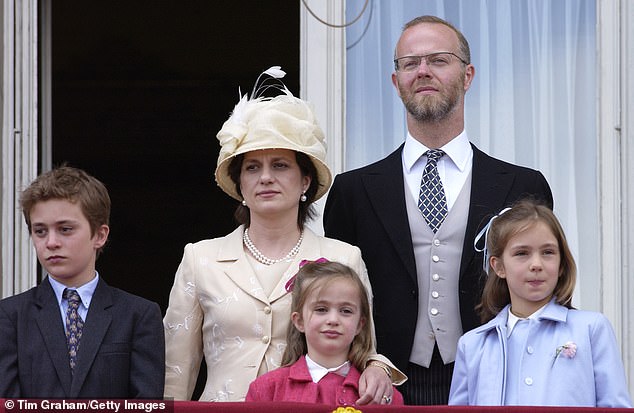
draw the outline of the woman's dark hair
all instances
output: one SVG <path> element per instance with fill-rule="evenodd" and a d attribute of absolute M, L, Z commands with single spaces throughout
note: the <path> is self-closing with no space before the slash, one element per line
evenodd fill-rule
<path fill-rule="evenodd" d="M 298 222 L 298 228 L 303 229 L 306 222 L 316 216 L 316 212 L 312 204 L 313 203 L 320 184 L 317 170 L 315 166 L 308 155 L 295 151 L 296 161 L 303 176 L 308 176 L 311 180 L 310 186 L 305 193 L 306 201 L 299 201 Z M 244 159 L 244 154 L 239 154 L 232 159 L 228 168 L 228 172 L 231 179 L 235 184 L 237 193 L 242 196 L 240 185 L 240 178 L 241 170 Z M 250 224 L 250 212 L 248 207 L 239 204 L 233 216 L 239 224 L 243 224 L 248 228 Z"/>

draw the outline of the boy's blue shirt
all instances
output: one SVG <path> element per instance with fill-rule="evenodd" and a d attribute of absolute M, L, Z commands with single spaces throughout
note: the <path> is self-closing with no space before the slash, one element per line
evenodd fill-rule
<path fill-rule="evenodd" d="M 86 321 L 88 312 L 94 293 L 99 281 L 99 277 L 98 272 L 95 272 L 95 277 L 87 283 L 75 289 L 79 294 L 82 304 L 78 309 L 79 314 L 85 322 Z M 60 307 L 62 321 L 65 322 L 66 313 L 68 306 L 68 301 L 62 297 L 64 291 L 67 287 L 48 274 L 47 277 L 54 292 Z"/>

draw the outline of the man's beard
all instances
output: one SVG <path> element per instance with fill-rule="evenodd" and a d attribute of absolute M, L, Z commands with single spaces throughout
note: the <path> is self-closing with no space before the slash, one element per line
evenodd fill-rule
<path fill-rule="evenodd" d="M 407 99 L 402 99 L 407 110 L 413 118 L 420 122 L 439 122 L 447 118 L 449 114 L 453 112 L 458 105 L 461 95 L 461 84 L 457 82 L 451 85 L 447 95 L 435 96 L 423 96 L 417 97 L 414 95 L 409 95 Z M 408 96 L 402 93 L 401 96 Z"/>

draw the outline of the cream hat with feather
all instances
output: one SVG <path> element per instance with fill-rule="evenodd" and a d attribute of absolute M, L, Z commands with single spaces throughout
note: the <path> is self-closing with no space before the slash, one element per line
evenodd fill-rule
<path fill-rule="evenodd" d="M 230 177 L 228 169 L 232 160 L 238 155 L 257 150 L 272 149 L 288 149 L 308 155 L 317 170 L 318 188 L 314 200 L 321 198 L 328 190 L 332 181 L 332 175 L 325 161 L 326 153 L 326 144 L 324 134 L 318 123 L 312 108 L 307 102 L 292 95 L 281 81 L 274 80 L 275 84 L 267 83 L 272 79 L 278 79 L 286 75 L 278 66 L 273 66 L 258 77 L 250 100 L 247 94 L 241 96 L 231 115 L 216 135 L 221 147 L 215 172 L 215 180 L 222 190 L 235 199 L 242 200 L 234 182 Z M 260 95 L 270 88 L 279 89 L 283 94 L 273 97 L 264 97 Z M 264 74 L 269 76 L 259 86 L 258 83 Z"/>

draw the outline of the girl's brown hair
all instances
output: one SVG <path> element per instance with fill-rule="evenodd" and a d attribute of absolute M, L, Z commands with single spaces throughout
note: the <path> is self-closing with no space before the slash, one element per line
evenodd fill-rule
<path fill-rule="evenodd" d="M 561 258 L 559 271 L 560 276 L 553 292 L 557 303 L 568 308 L 572 308 L 572 297 L 576 281 L 576 264 L 566 240 L 565 234 L 558 220 L 550 208 L 532 199 L 526 199 L 518 202 L 511 208 L 490 221 L 486 242 L 487 252 L 484 257 L 502 257 L 504 250 L 511 238 L 540 222 L 545 224 L 550 229 L 557 240 Z M 488 276 L 484 288 L 480 304 L 476 308 L 483 323 L 493 319 L 510 301 L 510 295 L 506 279 L 498 277 L 491 265 L 489 258 L 488 267 Z"/>
<path fill-rule="evenodd" d="M 365 288 L 361 280 L 354 270 L 344 264 L 318 260 L 321 262 L 309 262 L 302 266 L 292 282 L 292 293 L 291 314 L 295 312 L 302 313 L 302 309 L 311 293 L 317 290 L 317 293 L 329 283 L 339 280 L 350 280 L 356 285 L 359 292 L 361 319 L 365 324 L 354 338 L 348 354 L 348 359 L 359 371 L 363 371 L 366 362 L 372 351 L 373 344 L 370 311 L 370 302 Z M 290 322 L 287 332 L 287 346 L 282 357 L 282 365 L 287 366 L 292 364 L 308 351 L 305 334 L 300 331 Z"/>

